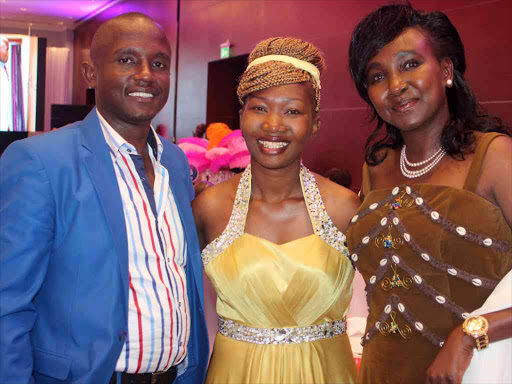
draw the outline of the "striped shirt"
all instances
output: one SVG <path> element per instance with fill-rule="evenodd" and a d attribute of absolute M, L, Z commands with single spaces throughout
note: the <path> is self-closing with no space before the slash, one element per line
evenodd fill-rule
<path fill-rule="evenodd" d="M 146 177 L 142 157 L 138 155 L 135 147 L 124 140 L 104 119 L 98 111 L 100 123 L 105 139 L 108 144 L 122 199 L 128 244 L 129 288 L 128 328 L 124 345 L 115 368 L 116 372 L 139 373 L 158 372 L 165 371 L 182 361 L 186 355 L 190 328 L 189 310 L 185 278 L 186 256 L 186 246 L 183 229 L 173 194 L 170 188 L 168 171 L 160 162 L 163 145 L 152 128 L 148 136 L 148 147 L 155 174 L 153 190 Z"/>

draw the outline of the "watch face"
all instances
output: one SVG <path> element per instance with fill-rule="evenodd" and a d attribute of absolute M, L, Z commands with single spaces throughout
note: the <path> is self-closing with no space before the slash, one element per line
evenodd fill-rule
<path fill-rule="evenodd" d="M 487 325 L 485 319 L 481 317 L 480 317 L 469 318 L 466 324 L 466 330 L 470 333 L 476 335 L 487 332 Z"/>

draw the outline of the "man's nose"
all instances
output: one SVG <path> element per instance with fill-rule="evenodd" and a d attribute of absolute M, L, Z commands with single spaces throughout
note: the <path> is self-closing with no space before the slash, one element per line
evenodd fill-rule
<path fill-rule="evenodd" d="M 142 60 L 138 66 L 137 69 L 136 73 L 134 75 L 134 79 L 137 80 L 150 81 L 152 78 L 151 64 L 148 62 L 144 60 Z"/>

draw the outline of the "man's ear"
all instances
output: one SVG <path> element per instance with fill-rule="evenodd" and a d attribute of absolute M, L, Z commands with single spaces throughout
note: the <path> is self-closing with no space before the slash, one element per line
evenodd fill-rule
<path fill-rule="evenodd" d="M 82 74 L 84 77 L 90 89 L 91 88 L 96 88 L 97 83 L 96 74 L 96 70 L 95 66 L 87 61 L 82 62 L 81 70 Z"/>

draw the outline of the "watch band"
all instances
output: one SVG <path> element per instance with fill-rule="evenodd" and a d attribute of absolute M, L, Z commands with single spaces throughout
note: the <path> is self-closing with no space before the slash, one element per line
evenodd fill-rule
<path fill-rule="evenodd" d="M 489 343 L 489 339 L 487 334 L 486 334 L 475 338 L 476 346 L 477 350 L 479 351 L 488 347 Z"/>

